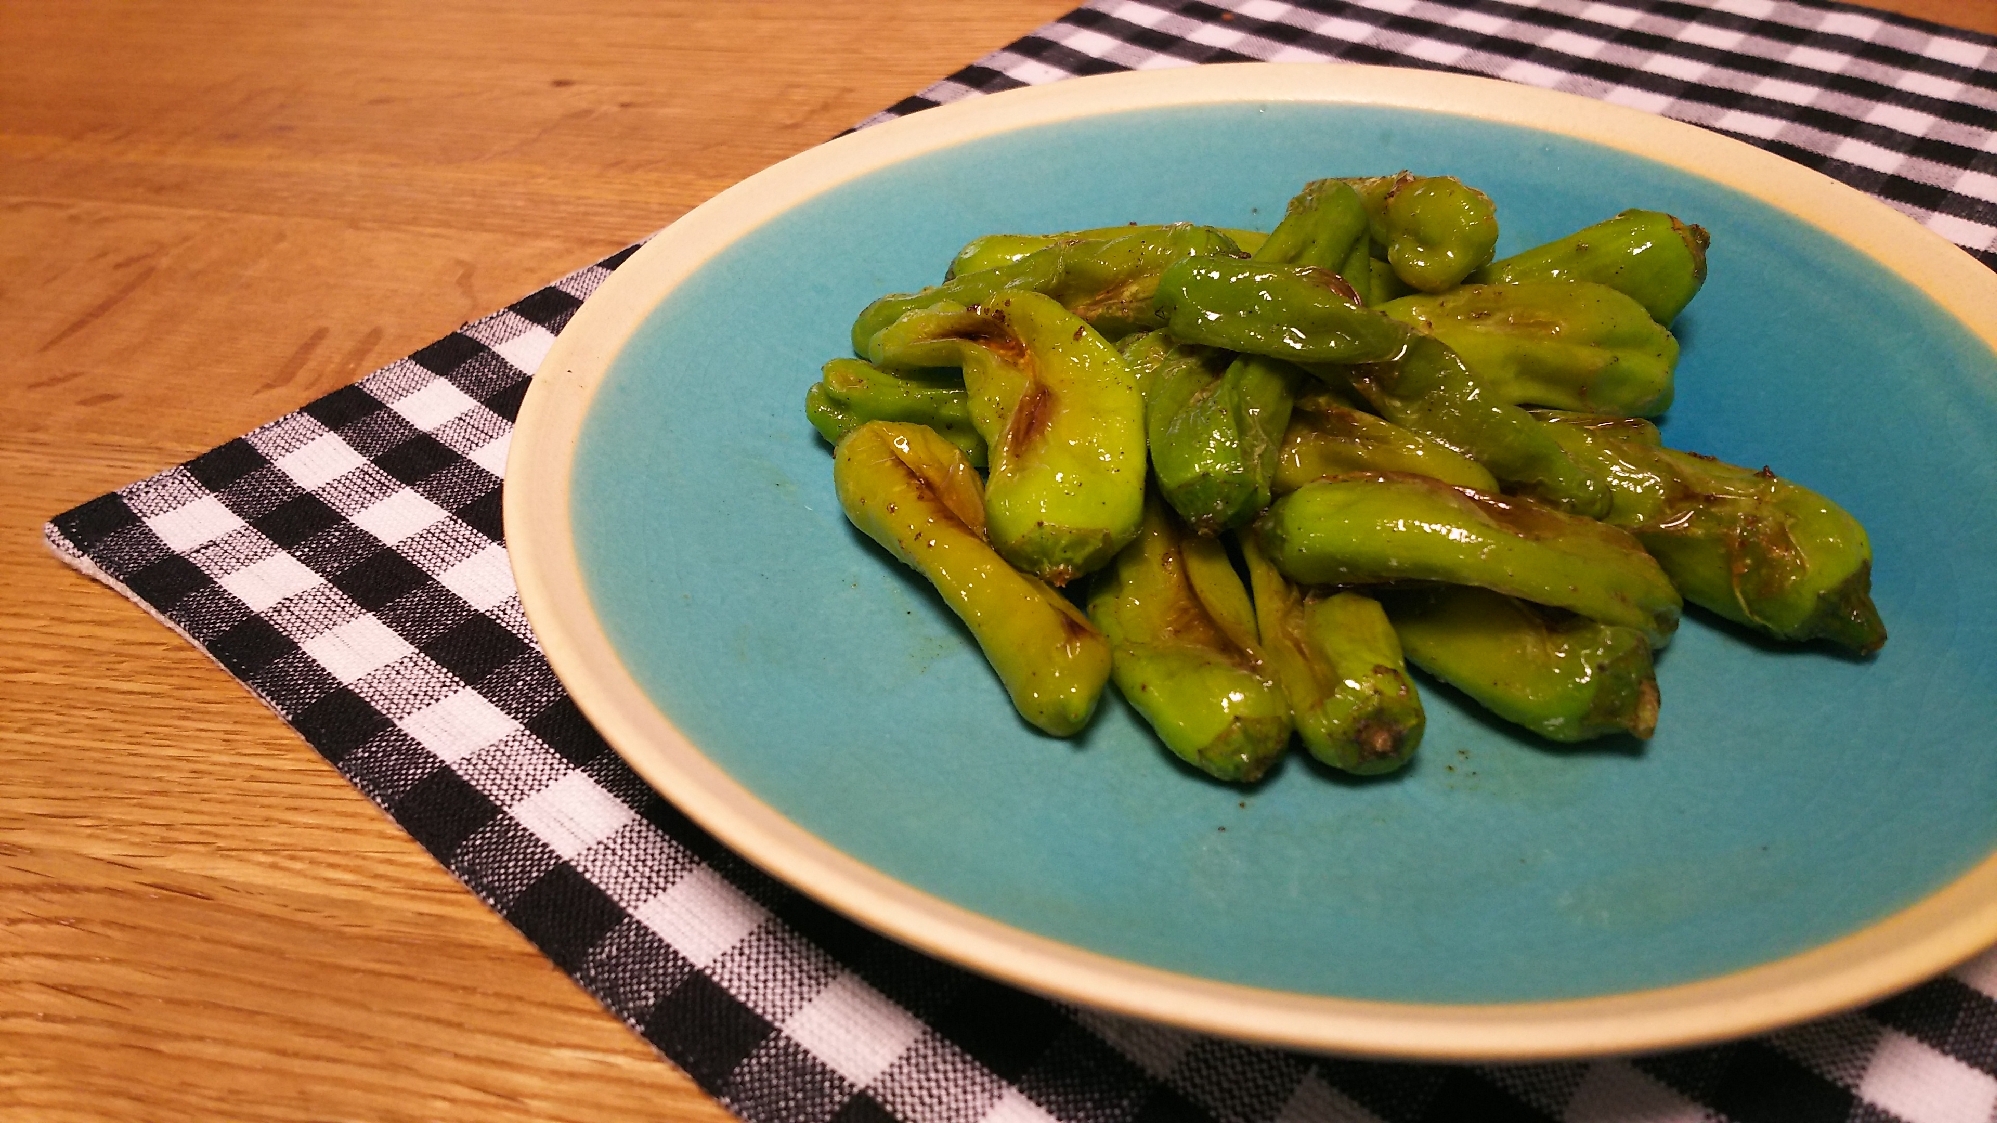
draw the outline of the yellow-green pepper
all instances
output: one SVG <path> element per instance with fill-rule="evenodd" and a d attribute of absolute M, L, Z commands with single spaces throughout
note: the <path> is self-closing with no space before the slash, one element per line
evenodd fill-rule
<path fill-rule="evenodd" d="M 870 358 L 879 366 L 900 369 L 954 365 L 963 369 L 971 421 L 987 445 L 990 470 L 985 495 L 990 540 L 1005 559 L 1058 587 L 1109 562 L 1138 533 L 1145 483 L 1144 403 L 1133 374 L 1113 346 L 1053 299 L 1031 291 L 1000 292 L 977 310 L 944 304 L 912 311 L 872 337 Z"/>
<path fill-rule="evenodd" d="M 1008 565 L 986 542 L 978 475 L 954 445 L 923 425 L 871 421 L 848 434 L 835 449 L 834 482 L 843 510 L 858 529 L 928 579 L 970 630 L 1023 718 L 1051 735 L 1070 736 L 1086 726 L 1110 673 L 1111 656 L 1107 639 L 1059 593 Z"/>

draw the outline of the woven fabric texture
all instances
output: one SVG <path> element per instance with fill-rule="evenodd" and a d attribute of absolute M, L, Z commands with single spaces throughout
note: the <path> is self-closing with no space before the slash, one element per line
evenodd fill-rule
<path fill-rule="evenodd" d="M 578 305 L 631 251 L 625 250 L 204 456 L 59 515 L 45 531 L 57 553 L 145 606 L 216 658 L 466 884 L 606 1006 L 749 1123 L 1194 1123 L 1312 1123 L 1319 1120 L 1751 1120 L 1985 1123 L 1997 1115 L 1997 953 L 1865 1010 L 1748 1041 L 1666 1055 L 1592 1063 L 1470 1067 L 1333 1061 L 1238 1045 L 1060 1006 L 938 963 L 830 914 L 723 849 L 646 787 L 590 728 L 541 657 L 511 581 L 500 521 L 500 483 L 513 418 L 533 372 Z M 1732 0 L 1705 6 L 1644 0 L 1324 0 L 1314 3 L 1099 0 L 973 65 L 874 120 L 1013 86 L 1113 70 L 1251 59 L 1334 59 L 1468 71 L 1605 98 L 1729 132 L 1873 193 L 1997 266 L 1997 53 L 1990 39 L 1840 6 Z"/>

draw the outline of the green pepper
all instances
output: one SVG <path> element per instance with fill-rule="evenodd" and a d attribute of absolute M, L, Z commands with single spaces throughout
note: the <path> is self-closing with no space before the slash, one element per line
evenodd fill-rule
<path fill-rule="evenodd" d="M 1369 268 L 1370 286 L 1365 292 L 1366 303 L 1375 306 L 1389 302 L 1413 291 L 1393 270 L 1390 264 L 1381 259 L 1375 258 L 1368 263 Z"/>
<path fill-rule="evenodd" d="M 1348 182 L 1335 179 L 1313 181 L 1288 203 L 1284 219 L 1251 258 L 1272 263 L 1315 266 L 1333 271 L 1352 288 L 1362 305 L 1377 303 L 1380 289 L 1373 267 L 1368 217 L 1364 204 Z"/>
<path fill-rule="evenodd" d="M 1137 383 L 1141 395 L 1148 401 L 1154 385 L 1180 365 L 1188 363 L 1199 364 L 1221 356 L 1205 348 L 1177 343 L 1167 332 L 1154 331 L 1129 335 L 1118 343 L 1118 348 Z"/>
<path fill-rule="evenodd" d="M 1382 312 L 1438 339 L 1454 350 L 1489 391 L 1508 403 L 1633 416 L 1655 416 L 1671 404 L 1678 343 L 1637 301 L 1607 286 L 1582 281 L 1535 281 L 1496 285 L 1466 285 L 1444 294 L 1402 297 L 1383 306 Z"/>
<path fill-rule="evenodd" d="M 986 464 L 986 447 L 970 421 L 967 393 L 958 370 L 885 371 L 858 359 L 835 359 L 824 365 L 821 381 L 807 390 L 806 412 L 813 425 L 829 443 L 836 445 L 844 435 L 868 421 L 881 420 L 926 424 L 957 446 L 975 467 Z"/>
<path fill-rule="evenodd" d="M 1686 224 L 1664 212 L 1632 209 L 1567 236 L 1495 262 L 1472 274 L 1468 280 L 1479 284 L 1553 280 L 1589 281 L 1612 287 L 1641 303 L 1656 322 L 1667 327 L 1699 291 L 1706 277 L 1709 234 L 1702 226 Z"/>
<path fill-rule="evenodd" d="M 1218 779 L 1249 784 L 1260 778 L 1282 756 L 1291 732 L 1290 708 L 1281 691 L 1264 676 L 1263 657 L 1253 639 L 1246 594 L 1222 552 L 1214 565 L 1219 543 L 1182 534 L 1155 494 L 1146 499 L 1143 532 L 1096 581 L 1088 614 L 1112 645 L 1112 674 L 1121 692 L 1175 755 Z"/>
<path fill-rule="evenodd" d="M 1364 205 L 1350 185 L 1334 178 L 1310 182 L 1287 203 L 1285 216 L 1252 256 L 1254 260 L 1272 263 L 1310 265 L 1336 270 L 1344 265 L 1354 244 L 1367 237 L 1368 219 Z"/>
<path fill-rule="evenodd" d="M 1653 734 L 1660 706 L 1651 648 L 1641 631 L 1564 613 L 1554 613 L 1487 589 L 1459 586 L 1431 586 L 1389 591 L 1382 598 L 1410 662 L 1459 689 L 1494 714 L 1549 739 L 1569 743 L 1622 732 L 1646 739 Z"/>
<path fill-rule="evenodd" d="M 1463 490 L 1420 476 L 1370 474 L 1313 483 L 1274 501 L 1256 527 L 1262 548 L 1285 577 L 1306 584 L 1358 584 L 1420 580 L 1478 586 L 1614 624 L 1640 628 L 1653 645 L 1662 647 L 1677 626 L 1682 599 L 1655 561 L 1623 530 L 1521 500 Z"/>
<path fill-rule="evenodd" d="M 1325 477 L 1370 472 L 1390 472 L 1429 476 L 1449 484 L 1489 493 L 1501 490 L 1492 475 L 1472 459 L 1439 442 L 1341 402 L 1328 388 L 1299 394 L 1281 448 L 1272 488 L 1274 494 L 1285 494 Z"/>
<path fill-rule="evenodd" d="M 1403 355 L 1394 361 L 1345 367 L 1307 367 L 1334 385 L 1347 384 L 1386 420 L 1437 441 L 1477 461 L 1510 492 L 1527 495 L 1581 516 L 1597 516 L 1607 511 L 1612 498 L 1607 484 L 1580 467 L 1526 410 L 1498 399 L 1448 346 L 1428 335 L 1414 334 Z"/>
<path fill-rule="evenodd" d="M 1614 503 L 1605 520 L 1630 531 L 1657 560 L 1688 601 L 1790 642 L 1825 639 L 1865 655 L 1879 649 L 1887 634 L 1870 595 L 1870 541 L 1859 522 L 1825 496 L 1774 475 L 1663 447 L 1654 425 L 1640 421 L 1547 412 L 1539 413 L 1557 439 L 1613 489 Z"/>
<path fill-rule="evenodd" d="M 1352 363 L 1388 360 L 1400 354 L 1411 334 L 1405 326 L 1363 306 L 1353 288 L 1332 271 L 1313 266 L 1274 265 L 1231 258 L 1203 256 L 1183 258 L 1167 268 L 1157 284 L 1156 308 L 1168 331 L 1177 339 L 1241 352 L 1297 361 Z"/>
<path fill-rule="evenodd" d="M 888 368 L 960 366 L 964 372 L 971 421 L 987 445 L 990 469 L 985 498 L 991 542 L 1008 561 L 1056 586 L 1105 565 L 1136 535 L 1141 518 L 1145 477 L 1144 402 L 1132 373 L 1114 347 L 1053 299 L 1033 292 L 1005 292 L 975 311 L 945 304 L 910 312 L 873 337 L 871 360 Z"/>
<path fill-rule="evenodd" d="M 1287 695 L 1296 728 L 1308 752 L 1321 763 L 1356 774 L 1380 774 L 1400 768 L 1418 748 L 1426 723 L 1417 689 L 1407 673 L 1399 641 L 1378 601 L 1353 592 L 1306 596 L 1288 582 L 1263 553 L 1252 534 L 1240 539 L 1253 588 L 1257 623 L 1267 660 Z"/>
<path fill-rule="evenodd" d="M 1169 229 L 1168 225 L 1143 225 L 1132 223 L 1122 226 L 1100 227 L 1056 234 L 992 234 L 973 239 L 959 251 L 946 272 L 945 280 L 984 269 L 1014 264 L 1025 257 L 1062 241 L 1104 241 L 1135 234 L 1156 235 Z M 1269 237 L 1265 233 L 1237 228 L 1213 228 L 1225 235 L 1242 251 L 1251 253 Z"/>
<path fill-rule="evenodd" d="M 1006 265 L 958 275 L 943 284 L 917 293 L 886 296 L 868 306 L 855 321 L 851 337 L 856 355 L 871 354 L 871 339 L 907 312 L 943 303 L 972 307 L 988 303 L 1003 292 L 1034 291 L 1054 298 L 1110 339 L 1160 326 L 1151 306 L 1159 274 L 1172 262 L 1191 255 L 1239 253 L 1237 246 L 1224 234 L 1211 228 L 1180 224 L 1144 229 L 1107 239 L 1057 239 L 1046 247 Z"/>
<path fill-rule="evenodd" d="M 1012 568 L 984 541 L 984 505 L 976 473 L 955 446 L 925 426 L 875 421 L 848 433 L 835 450 L 834 482 L 843 510 L 858 529 L 928 579 L 970 630 L 1023 718 L 1051 735 L 1069 736 L 1086 726 L 1112 668 L 1108 641 L 1071 603 L 1043 583 Z"/>
<path fill-rule="evenodd" d="M 1433 293 L 1448 290 L 1491 259 L 1499 234 L 1495 205 L 1486 195 L 1453 177 L 1418 177 L 1404 171 L 1394 176 L 1347 179 L 1369 214 L 1370 235 L 1377 251 L 1383 254 L 1398 278 L 1416 290 Z"/>
<path fill-rule="evenodd" d="M 1302 371 L 1282 361 L 1256 356 L 1239 356 L 1217 374 L 1213 370 L 1214 353 L 1184 344 L 1178 350 L 1202 353 L 1202 360 L 1166 363 L 1146 395 L 1147 434 L 1153 471 L 1165 500 L 1201 535 L 1212 536 L 1250 521 L 1267 505 L 1293 398 L 1305 377 Z"/>

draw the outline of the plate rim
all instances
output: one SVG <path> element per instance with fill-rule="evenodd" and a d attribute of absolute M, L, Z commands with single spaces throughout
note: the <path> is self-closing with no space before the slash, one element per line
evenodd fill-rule
<path fill-rule="evenodd" d="M 1891 207 L 1801 165 L 1703 128 L 1590 98 L 1480 77 L 1338 63 L 1234 63 L 1076 78 L 948 104 L 840 137 L 761 171 L 698 206 L 640 248 L 584 302 L 546 355 L 519 410 L 509 449 L 502 503 L 508 553 L 525 612 L 552 667 L 585 715 L 641 777 L 709 833 L 776 878 L 863 925 L 939 958 L 1062 1001 L 1250 1042 L 1358 1056 L 1435 1061 L 1546 1061 L 1681 1047 L 1758 1033 L 1860 1005 L 1937 975 L 1997 942 L 1997 851 L 1930 895 L 1851 933 L 1787 957 L 1689 983 L 1578 999 L 1488 1004 L 1405 1003 L 1307 995 L 1208 979 L 1118 959 L 1017 928 L 907 885 L 837 849 L 786 818 L 702 754 L 642 690 L 595 617 L 570 528 L 570 471 L 593 396 L 619 352 L 654 307 L 716 254 L 782 212 L 854 179 L 906 159 L 1017 129 L 1121 111 L 1243 102 L 1367 105 L 1422 110 L 1536 129 L 1639 155 L 1751 195 L 1838 240 L 1918 289 L 1997 353 L 1997 276 L 1966 252 Z"/>

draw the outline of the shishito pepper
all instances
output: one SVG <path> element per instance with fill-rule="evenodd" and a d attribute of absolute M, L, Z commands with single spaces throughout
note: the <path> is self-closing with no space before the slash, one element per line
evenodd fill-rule
<path fill-rule="evenodd" d="M 1370 287 L 1363 289 L 1363 299 L 1370 305 L 1378 305 L 1406 295 L 1413 290 L 1395 274 L 1390 264 L 1378 257 L 1369 262 Z"/>
<path fill-rule="evenodd" d="M 1047 296 L 1022 291 L 1000 293 L 976 310 L 944 304 L 911 312 L 872 338 L 870 357 L 879 366 L 900 369 L 957 365 L 963 370 L 971 421 L 987 445 L 990 470 L 985 496 L 990 541 L 1005 559 L 1056 586 L 1106 565 L 1139 531 L 1145 482 L 1144 402 L 1132 373 L 1116 350 L 1084 322 Z"/>
<path fill-rule="evenodd" d="M 1135 234 L 1156 235 L 1170 229 L 1164 224 L 1143 225 L 1132 223 L 1122 226 L 1101 227 L 1054 234 L 992 234 L 973 239 L 958 252 L 945 274 L 946 281 L 979 270 L 1009 265 L 1061 241 L 1105 241 Z M 1253 253 L 1268 237 L 1266 233 L 1236 228 L 1214 228 L 1225 234 L 1241 251 Z"/>
<path fill-rule="evenodd" d="M 1419 747 L 1426 718 L 1415 685 L 1408 676 L 1399 640 L 1377 601 L 1353 591 L 1307 596 L 1278 573 L 1251 534 L 1242 536 L 1242 548 L 1252 583 L 1258 632 L 1269 664 L 1287 695 L 1296 728 L 1308 752 L 1323 764 L 1358 774 L 1379 774 L 1400 768 Z"/>
<path fill-rule="evenodd" d="M 1787 641 L 1824 639 L 1863 654 L 1875 651 L 1886 641 L 1886 631 L 1870 595 L 1870 552 L 1868 536 L 1857 520 L 1823 495 L 1774 475 L 1663 447 L 1656 428 L 1648 422 L 1548 412 L 1539 413 L 1556 439 L 1612 488 L 1615 501 L 1605 520 L 1629 531 L 1657 560 L 1688 601 Z"/>
<path fill-rule="evenodd" d="M 1411 332 L 1403 325 L 1363 306 L 1355 290 L 1334 272 L 1316 266 L 1271 264 L 1225 257 L 1200 256 L 1180 259 L 1164 271 L 1156 289 L 1156 310 L 1166 329 L 1179 340 L 1294 361 L 1353 363 L 1389 360 L 1401 353 Z"/>
<path fill-rule="evenodd" d="M 1088 614 L 1112 645 L 1112 675 L 1122 693 L 1175 755 L 1220 780 L 1248 783 L 1259 779 L 1281 757 L 1292 731 L 1288 701 L 1266 674 L 1248 598 L 1217 541 L 1182 534 L 1156 495 L 1147 499 L 1143 532 L 1096 581 Z"/>
<path fill-rule="evenodd" d="M 872 338 L 908 312 L 944 303 L 971 306 L 987 304 L 1004 292 L 1031 291 L 1051 297 L 1111 339 L 1160 326 L 1152 305 L 1160 273 L 1172 262 L 1194 255 L 1239 253 L 1232 239 L 1212 228 L 1181 224 L 1147 229 L 1107 239 L 1059 239 L 1042 249 L 1004 266 L 957 275 L 943 284 L 917 293 L 886 296 L 865 308 L 852 326 L 852 342 L 856 355 L 870 355 Z"/>
<path fill-rule="evenodd" d="M 1431 478 L 1371 473 L 1312 483 L 1275 501 L 1254 527 L 1265 553 L 1285 577 L 1304 584 L 1359 584 L 1419 580 L 1477 586 L 1642 631 L 1654 646 L 1662 646 L 1676 628 L 1683 602 L 1656 562 L 1623 530 L 1526 501 L 1453 488 Z"/>
<path fill-rule="evenodd" d="M 1152 386 L 1171 369 L 1182 364 L 1208 362 L 1211 355 L 1216 361 L 1220 354 L 1201 347 L 1180 344 L 1162 330 L 1131 335 L 1119 342 L 1118 348 L 1138 386 L 1141 395 L 1148 401 Z"/>
<path fill-rule="evenodd" d="M 986 447 L 970 421 L 968 397 L 958 370 L 885 371 L 858 359 L 834 359 L 824 365 L 821 380 L 807 390 L 806 409 L 808 418 L 826 440 L 834 445 L 849 432 L 870 420 L 895 421 L 927 425 L 958 447 L 975 467 L 986 464 Z"/>
<path fill-rule="evenodd" d="M 1472 459 L 1436 441 L 1342 402 L 1326 387 L 1298 395 L 1281 448 L 1271 490 L 1282 495 L 1323 478 L 1357 473 L 1387 472 L 1425 475 L 1455 486 L 1491 493 L 1501 490 L 1492 475 Z"/>
<path fill-rule="evenodd" d="M 1703 227 L 1687 224 L 1664 212 L 1633 209 L 1567 236 L 1494 262 L 1467 278 L 1477 284 L 1557 280 L 1589 281 L 1611 287 L 1638 301 L 1659 324 L 1668 326 L 1698 292 L 1706 278 L 1709 235 Z"/>
<path fill-rule="evenodd" d="M 1393 591 L 1376 594 L 1393 622 L 1410 661 L 1456 686 L 1496 714 L 1556 740 L 1575 740 L 1624 729 L 1648 737 L 1658 707 L 1648 645 L 1638 631 L 1539 609 L 1511 597 L 1465 586 L 1432 586 L 1417 592 Z M 1329 391 L 1301 395 L 1286 438 L 1276 483 L 1278 495 L 1334 475 L 1400 471 L 1479 491 L 1496 492 L 1496 483 L 1477 463 L 1425 438 L 1342 403 Z"/>
<path fill-rule="evenodd" d="M 1085 727 L 1111 671 L 1107 639 L 1059 593 L 1008 565 L 984 540 L 984 507 L 977 474 L 955 446 L 925 426 L 871 421 L 848 434 L 835 449 L 834 482 L 843 510 L 857 528 L 929 580 L 972 633 L 1023 718 L 1051 735 L 1070 736 Z"/>
<path fill-rule="evenodd" d="M 1268 504 L 1284 432 L 1289 423 L 1294 395 L 1307 376 L 1289 364 L 1259 356 L 1238 356 L 1216 375 L 1209 361 L 1169 363 L 1146 394 L 1147 431 L 1151 461 L 1160 491 L 1168 503 L 1201 535 L 1212 536 L 1252 520 Z"/>
<path fill-rule="evenodd" d="M 1368 214 L 1363 203 L 1350 184 L 1335 178 L 1308 183 L 1287 205 L 1285 217 L 1251 257 L 1255 260 L 1273 263 L 1315 266 L 1334 271 L 1354 289 L 1364 304 L 1375 302 Z"/>
<path fill-rule="evenodd" d="M 1490 261 L 1499 235 L 1495 206 L 1488 196 L 1453 177 L 1420 177 L 1404 171 L 1393 176 L 1346 179 L 1368 210 L 1371 240 L 1401 280 L 1414 289 L 1432 293 L 1447 290 Z"/>
<path fill-rule="evenodd" d="M 1466 285 L 1443 294 L 1406 296 L 1383 305 L 1380 311 L 1442 341 L 1455 351 L 1487 390 L 1507 403 L 1632 416 L 1655 416 L 1670 406 L 1678 343 L 1637 301 L 1610 287 L 1585 281 L 1532 281 L 1508 284 Z"/>
<path fill-rule="evenodd" d="M 1131 337 L 1120 348 L 1145 398 L 1147 438 L 1154 479 L 1163 497 L 1198 533 L 1209 536 L 1249 520 L 1267 504 L 1281 432 L 1276 426 L 1287 423 L 1290 399 L 1303 373 L 1277 361 L 1257 357 L 1237 358 L 1224 350 L 1176 342 L 1163 331 Z"/>
<path fill-rule="evenodd" d="M 1477 461 L 1509 491 L 1536 498 L 1575 514 L 1594 517 L 1607 512 L 1612 498 L 1607 484 L 1577 464 L 1526 410 L 1502 400 L 1474 374 L 1450 348 L 1433 337 L 1416 333 L 1396 360 L 1345 367 L 1307 367 L 1334 385 L 1347 385 L 1386 420 L 1441 443 Z"/>
<path fill-rule="evenodd" d="M 1498 716 L 1554 741 L 1571 743 L 1619 732 L 1647 739 L 1654 731 L 1660 703 L 1650 645 L 1639 629 L 1602 623 L 1582 616 L 1552 612 L 1486 589 L 1461 586 L 1433 586 L 1384 592 L 1381 598 L 1410 662 L 1459 689 Z"/>

